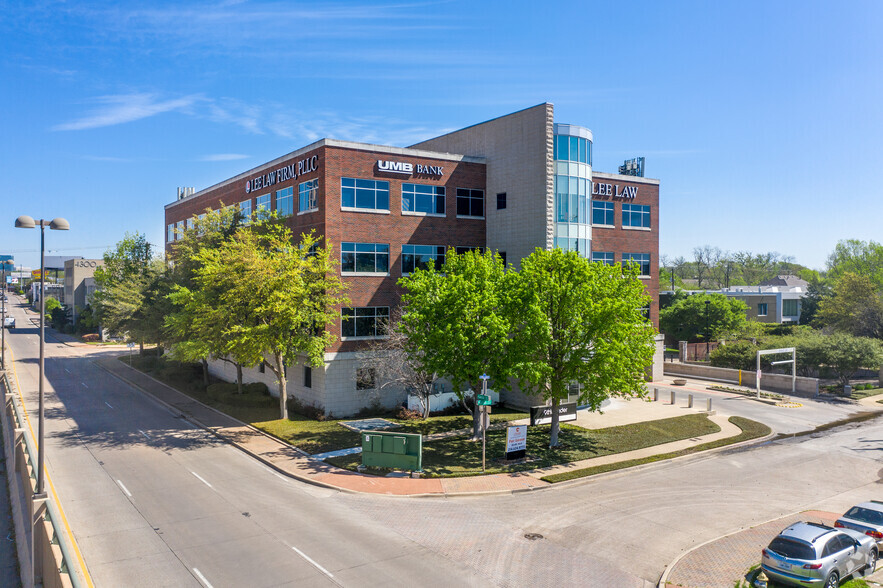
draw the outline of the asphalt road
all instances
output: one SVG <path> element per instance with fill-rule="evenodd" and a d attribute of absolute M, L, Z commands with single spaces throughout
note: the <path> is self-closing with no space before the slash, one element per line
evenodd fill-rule
<path fill-rule="evenodd" d="M 142 394 L 100 370 L 77 348 L 50 343 L 47 347 L 47 465 L 95 583 L 99 586 L 194 586 L 367 585 L 636 586 L 655 586 L 666 565 L 686 549 L 734 530 L 803 509 L 842 510 L 857 501 L 883 496 L 883 425 L 880 419 L 820 434 L 781 441 L 748 450 L 727 452 L 596 477 L 583 483 L 524 494 L 475 498 L 411 499 L 348 494 L 312 487 L 284 478 L 174 416 Z M 18 374 L 30 411 L 36 404 L 36 329 L 19 328 L 10 336 Z M 528 533 L 539 533 L 542 539 L 526 540 Z"/>

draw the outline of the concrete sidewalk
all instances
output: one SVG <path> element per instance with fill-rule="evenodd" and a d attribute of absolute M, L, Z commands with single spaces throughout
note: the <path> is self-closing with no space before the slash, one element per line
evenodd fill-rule
<path fill-rule="evenodd" d="M 114 357 L 95 359 L 96 364 L 122 380 L 149 394 L 186 418 L 239 448 L 283 474 L 311 484 L 352 492 L 415 496 L 439 496 L 518 492 L 545 488 L 551 485 L 538 478 L 549 474 L 679 450 L 702 443 L 739 434 L 739 429 L 727 422 L 725 417 L 712 417 L 723 429 L 718 433 L 630 452 L 602 457 L 553 467 L 541 472 L 502 474 L 453 478 L 438 478 L 416 479 L 400 477 L 381 477 L 351 472 L 312 458 L 294 447 L 199 402 L 159 381 L 128 366 Z M 678 416 L 695 410 L 659 402 L 613 400 L 613 404 L 605 409 L 606 421 L 601 427 Z M 580 417 L 586 419 L 604 418 L 596 414 Z"/>
<path fill-rule="evenodd" d="M 745 581 L 745 575 L 751 567 L 760 563 L 761 552 L 777 534 L 790 525 L 800 521 L 815 522 L 832 526 L 840 514 L 822 511 L 806 511 L 776 519 L 720 538 L 699 546 L 687 552 L 669 566 L 663 576 L 658 586 L 682 586 L 692 588 L 732 588 L 737 581 Z M 876 586 L 883 582 L 883 570 L 878 564 L 878 571 L 872 575 L 863 579 Z"/>

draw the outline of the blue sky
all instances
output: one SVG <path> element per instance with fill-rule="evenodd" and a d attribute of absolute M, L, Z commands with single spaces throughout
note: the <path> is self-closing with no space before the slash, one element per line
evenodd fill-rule
<path fill-rule="evenodd" d="M 876 171 L 883 144 L 883 39 L 883 2 L 512 2 L 124 2 L 0 2 L 0 163 L 3 175 L 0 251 L 29 266 L 38 264 L 38 234 L 11 228 L 16 215 L 68 218 L 72 231 L 46 233 L 51 254 L 98 257 L 128 231 L 140 231 L 160 247 L 163 241 L 163 206 L 175 199 L 176 186 L 203 188 L 324 137 L 401 146 L 546 101 L 555 104 L 556 121 L 588 126 L 594 133 L 594 170 L 611 172 L 626 158 L 645 155 L 647 175 L 660 179 L 661 253 L 689 256 L 695 246 L 710 245 L 726 250 L 775 251 L 818 269 L 840 238 L 879 239 L 883 207 Z"/>

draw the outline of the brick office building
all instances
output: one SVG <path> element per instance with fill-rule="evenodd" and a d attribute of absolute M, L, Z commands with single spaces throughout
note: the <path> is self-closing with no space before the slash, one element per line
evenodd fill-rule
<path fill-rule="evenodd" d="M 396 280 L 423 264 L 441 263 L 448 248 L 490 247 L 515 266 L 535 249 L 555 246 L 578 251 L 587 258 L 612 264 L 630 260 L 640 264 L 652 302 L 647 313 L 658 326 L 658 179 L 591 172 L 592 133 L 581 126 L 554 124 L 552 104 L 542 104 L 405 148 L 324 139 L 196 193 L 179 191 L 179 199 L 164 208 L 168 245 L 192 218 L 222 205 L 237 205 L 248 215 L 262 208 L 277 211 L 296 235 L 313 229 L 332 243 L 340 258 L 340 270 L 352 307 L 342 309 L 340 321 L 332 327 L 337 340 L 326 352 L 324 369 L 312 369 L 302 364 L 289 368 L 289 392 L 302 403 L 322 407 L 327 414 L 350 415 L 374 401 L 393 407 L 405 400 L 404 390 L 375 390 L 359 365 L 359 350 L 377 335 L 377 327 L 399 303 L 401 294 Z M 270 373 L 257 369 L 245 370 L 245 378 L 272 383 Z M 211 369 L 230 380 L 234 373 L 221 361 Z M 520 394 L 503 392 L 503 400 L 524 405 L 527 401 Z"/>

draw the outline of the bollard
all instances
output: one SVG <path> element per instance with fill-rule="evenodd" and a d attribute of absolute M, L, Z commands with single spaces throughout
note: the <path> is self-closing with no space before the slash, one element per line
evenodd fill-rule
<path fill-rule="evenodd" d="M 707 400 L 707 412 L 711 412 L 712 410 L 712 399 L 709 397 Z"/>
<path fill-rule="evenodd" d="M 653 402 L 658 401 L 658 388 L 654 388 L 653 397 Z"/>
<path fill-rule="evenodd" d="M 676 398 L 676 394 L 674 390 L 672 390 L 671 393 L 671 402 L 670 400 L 671 405 L 674 405 L 675 403 Z"/>
<path fill-rule="evenodd" d="M 687 406 L 688 408 L 692 408 L 693 406 L 693 396 L 694 395 L 690 394 L 688 396 L 688 402 Z"/>

